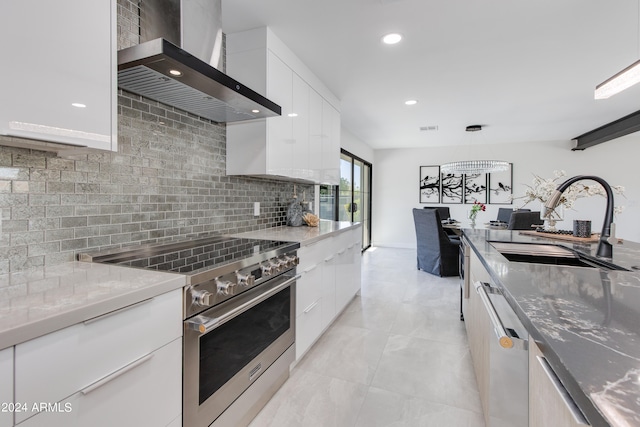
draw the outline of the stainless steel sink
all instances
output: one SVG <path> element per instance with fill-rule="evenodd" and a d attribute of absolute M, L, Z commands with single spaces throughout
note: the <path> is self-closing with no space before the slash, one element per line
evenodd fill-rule
<path fill-rule="evenodd" d="M 491 241 L 489 243 L 509 261 L 518 262 L 544 264 L 561 265 L 581 267 L 598 268 L 608 270 L 627 270 L 624 268 L 616 265 L 604 260 L 598 259 L 560 245 Z"/>

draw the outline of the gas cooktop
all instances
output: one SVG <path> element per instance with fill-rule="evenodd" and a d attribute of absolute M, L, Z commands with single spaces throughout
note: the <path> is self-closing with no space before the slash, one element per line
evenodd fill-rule
<path fill-rule="evenodd" d="M 186 274 L 193 274 L 203 271 L 219 268 L 226 265 L 262 257 L 262 255 L 275 251 L 291 250 L 299 248 L 299 243 L 241 238 L 226 236 L 209 237 L 146 245 L 80 254 L 79 259 L 83 261 L 109 263 L 127 266 Z"/>

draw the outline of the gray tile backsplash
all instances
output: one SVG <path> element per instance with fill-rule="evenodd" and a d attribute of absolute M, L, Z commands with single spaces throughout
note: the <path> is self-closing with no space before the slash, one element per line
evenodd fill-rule
<path fill-rule="evenodd" d="M 202 233 L 231 233 L 256 230 L 285 224 L 286 209 L 294 190 L 294 183 L 281 181 L 225 175 L 226 131 L 224 126 L 126 92 L 118 91 L 118 153 L 96 151 L 65 158 L 48 152 L 0 146 L 0 208 L 2 212 L 2 233 L 0 237 L 0 273 L 73 260 L 78 252 L 189 237 Z M 137 43 L 137 1 L 118 0 L 118 43 L 120 48 Z M 298 195 L 305 191 L 309 200 L 313 199 L 314 186 L 297 184 Z M 261 202 L 261 216 L 253 217 L 253 202 Z"/>

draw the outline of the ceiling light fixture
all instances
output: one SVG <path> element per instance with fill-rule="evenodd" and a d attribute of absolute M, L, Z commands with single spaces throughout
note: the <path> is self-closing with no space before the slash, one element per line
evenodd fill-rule
<path fill-rule="evenodd" d="M 594 99 L 606 99 L 640 82 L 640 60 L 619 72 L 596 87 L 594 95 Z"/>
<path fill-rule="evenodd" d="M 402 35 L 397 33 L 392 33 L 385 35 L 382 39 L 383 43 L 391 45 L 396 44 L 402 40 Z"/>
<path fill-rule="evenodd" d="M 73 107 L 80 108 L 86 108 L 86 105 L 82 103 L 73 103 L 71 104 Z"/>
<path fill-rule="evenodd" d="M 416 100 L 407 100 L 406 102 L 405 100 L 405 105 L 411 106 L 414 105 L 415 105 L 419 102 Z"/>
<path fill-rule="evenodd" d="M 169 69 L 169 74 L 173 75 L 174 76 L 178 77 L 182 76 L 182 72 L 178 70 L 172 69 L 170 71 Z"/>
<path fill-rule="evenodd" d="M 595 100 L 606 99 L 625 90 L 634 85 L 640 82 L 640 59 L 614 75 L 597 86 L 594 93 Z M 640 54 L 640 0 L 638 3 L 638 51 Z"/>
<path fill-rule="evenodd" d="M 497 172 L 509 170 L 509 162 L 498 160 L 465 160 L 463 161 L 456 161 L 443 164 L 440 168 L 442 173 L 467 174 L 475 174 Z M 471 125 L 466 127 L 466 132 L 476 132 L 482 129 L 482 125 Z"/>

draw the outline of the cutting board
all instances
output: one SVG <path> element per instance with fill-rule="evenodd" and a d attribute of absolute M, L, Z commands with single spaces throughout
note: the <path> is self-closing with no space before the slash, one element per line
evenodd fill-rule
<path fill-rule="evenodd" d="M 572 235 L 562 234 L 557 234 L 541 232 L 524 230 L 519 232 L 519 234 L 527 235 L 545 238 L 566 241 L 580 243 L 597 243 L 600 238 L 600 234 L 592 234 L 592 236 L 587 238 L 580 237 L 576 237 Z"/>

